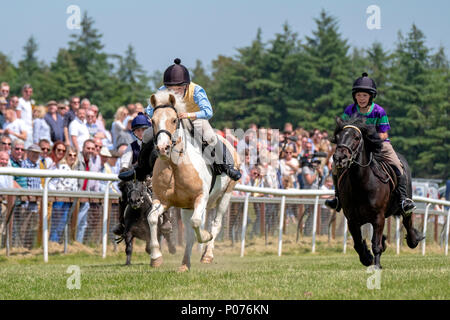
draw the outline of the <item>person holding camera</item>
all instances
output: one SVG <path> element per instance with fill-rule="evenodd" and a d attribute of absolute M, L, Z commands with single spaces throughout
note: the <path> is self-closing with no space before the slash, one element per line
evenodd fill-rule
<path fill-rule="evenodd" d="M 320 183 L 323 176 L 323 169 L 321 166 L 321 161 L 315 157 L 310 160 L 307 156 L 302 162 L 302 177 L 304 184 L 303 189 L 319 189 Z"/>

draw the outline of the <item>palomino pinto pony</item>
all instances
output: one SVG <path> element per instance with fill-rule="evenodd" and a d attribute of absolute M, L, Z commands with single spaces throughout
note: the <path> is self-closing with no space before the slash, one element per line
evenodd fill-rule
<path fill-rule="evenodd" d="M 224 174 L 218 176 L 213 185 L 214 173 L 211 167 L 203 157 L 201 143 L 194 143 L 190 133 L 193 127 L 188 119 L 179 120 L 178 114 L 185 111 L 185 105 L 180 97 L 164 90 L 151 96 L 150 102 L 154 110 L 152 121 L 155 147 L 159 156 L 154 165 L 152 182 L 153 190 L 153 206 L 148 218 L 151 231 L 151 266 L 158 267 L 162 262 L 162 255 L 157 237 L 157 223 L 160 215 L 171 207 L 182 208 L 181 213 L 185 229 L 186 246 L 181 266 L 178 271 L 186 271 L 191 267 L 190 259 L 195 237 L 199 243 L 207 243 L 201 261 L 205 263 L 211 263 L 213 258 L 214 239 L 220 231 L 223 215 L 228 208 L 233 188 L 237 182 L 232 180 Z M 202 223 L 206 210 L 215 207 L 216 214 L 210 232 L 202 229 Z M 222 139 L 224 143 L 232 152 L 235 163 L 239 163 L 237 153 L 227 141 L 218 135 L 218 139 Z"/>
<path fill-rule="evenodd" d="M 379 137 L 374 126 L 365 124 L 365 118 L 359 118 L 355 117 L 345 122 L 341 118 L 336 118 L 337 125 L 334 134 L 334 142 L 338 146 L 333 156 L 334 164 L 337 171 L 339 199 L 345 216 L 348 221 L 349 230 L 354 240 L 354 247 L 359 255 L 361 263 L 366 266 L 374 265 L 381 269 L 380 260 L 381 254 L 386 249 L 385 238 L 383 231 L 386 218 L 392 215 L 400 216 L 403 212 L 399 205 L 398 194 L 395 190 L 395 173 L 391 175 L 394 179 L 389 179 L 388 175 L 380 168 L 382 143 L 388 143 L 382 141 Z M 403 224 L 407 232 L 407 243 L 410 248 L 415 248 L 424 237 L 420 232 L 413 228 L 411 214 L 403 218 Z M 371 223 L 374 231 L 372 239 L 372 251 L 374 256 L 370 253 L 365 242 L 362 238 L 361 231 L 361 225 Z M 408 179 L 408 186 L 407 190 L 408 196 L 412 197 L 411 174 L 406 160 L 400 155 L 399 156 Z"/>

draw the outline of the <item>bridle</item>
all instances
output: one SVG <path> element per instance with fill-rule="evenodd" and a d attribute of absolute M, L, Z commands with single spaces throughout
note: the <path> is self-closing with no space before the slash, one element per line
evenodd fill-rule
<path fill-rule="evenodd" d="M 363 137 L 361 130 L 357 127 L 352 125 L 345 125 L 342 130 L 349 128 L 356 130 L 359 134 L 361 139 L 360 140 L 355 150 L 352 150 L 352 148 L 346 144 L 342 143 L 338 144 L 336 148 L 343 148 L 347 149 L 350 153 L 350 159 L 349 163 L 347 167 L 348 168 L 354 163 L 355 163 L 361 167 L 367 167 L 371 164 L 373 157 L 373 155 L 371 151 L 370 154 L 370 158 L 368 163 L 366 164 L 362 164 L 356 161 L 356 159 L 361 152 Z"/>
<path fill-rule="evenodd" d="M 144 200 L 144 196 L 147 196 L 149 203 L 151 203 L 151 196 L 150 198 L 151 191 L 147 185 L 143 182 L 138 182 L 142 185 L 140 186 L 136 183 L 136 179 L 132 182 L 128 182 L 128 187 L 127 198 L 131 200 L 131 193 L 134 192 L 139 192 L 139 197 L 138 204 L 137 208 L 140 208 L 145 201 Z"/>
<path fill-rule="evenodd" d="M 170 154 L 174 151 L 180 154 L 183 153 L 183 149 L 179 150 L 180 151 L 172 149 L 177 143 L 177 137 L 167 130 L 163 129 L 162 129 L 157 132 L 153 132 L 153 137 L 154 135 L 153 142 L 156 148 L 158 136 L 163 133 L 168 135 L 171 142 L 170 150 Z M 178 112 L 174 106 L 169 104 L 170 105 L 164 105 L 156 106 L 153 111 L 154 112 L 158 109 L 170 108 L 171 109 L 175 111 L 177 120 L 175 132 L 176 132 L 181 128 L 183 127 L 182 122 L 179 118 L 178 116 Z M 153 125 L 153 129 L 154 131 L 154 127 Z"/>

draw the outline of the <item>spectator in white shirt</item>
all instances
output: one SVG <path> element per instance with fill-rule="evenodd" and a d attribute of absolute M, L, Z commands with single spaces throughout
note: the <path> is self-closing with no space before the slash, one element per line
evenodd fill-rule
<path fill-rule="evenodd" d="M 80 152 L 82 151 L 82 147 L 85 141 L 90 138 L 90 134 L 87 126 L 86 125 L 86 109 L 80 107 L 77 111 L 75 119 L 70 123 L 69 128 L 69 133 L 71 145 L 73 146 Z"/>
<path fill-rule="evenodd" d="M 19 139 L 25 141 L 26 141 L 28 136 L 28 132 L 31 132 L 30 128 L 25 124 L 23 120 L 16 117 L 16 113 L 13 109 L 8 109 L 5 113 L 5 122 L 3 127 L 5 135 L 9 135 L 12 141 Z M 26 142 L 24 147 L 27 148 Z"/>
<path fill-rule="evenodd" d="M 30 135 L 29 133 L 25 142 L 25 147 L 32 144 L 32 133 L 31 135 L 32 129 L 32 107 L 33 101 L 30 99 L 33 93 L 33 89 L 30 84 L 24 84 L 22 91 L 22 96 L 19 100 L 19 104 L 16 110 L 17 114 L 17 118 L 21 119 L 29 129 Z"/>

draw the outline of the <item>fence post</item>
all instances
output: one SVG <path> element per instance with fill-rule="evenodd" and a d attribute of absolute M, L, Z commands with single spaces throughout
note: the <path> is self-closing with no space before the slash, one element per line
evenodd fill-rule
<path fill-rule="evenodd" d="M 102 258 L 106 258 L 107 240 L 107 236 L 108 232 L 107 227 L 108 216 L 109 202 L 109 189 L 112 182 L 113 181 L 108 181 L 106 185 L 103 207 L 103 225 L 102 246 Z"/>
<path fill-rule="evenodd" d="M 317 224 L 318 208 L 319 196 L 316 196 L 315 199 L 314 209 L 313 220 L 312 240 L 312 253 L 315 253 L 315 246 L 316 234 Z"/>
<path fill-rule="evenodd" d="M 344 234 L 343 245 L 343 251 L 344 255 L 346 253 L 347 243 L 347 235 L 348 225 L 346 217 L 344 215 L 344 232 L 343 236 Z"/>
<path fill-rule="evenodd" d="M 448 248 L 449 232 L 450 216 L 450 209 L 448 209 L 447 215 L 446 226 L 446 230 L 445 247 L 445 254 L 447 257 L 448 253 Z"/>
<path fill-rule="evenodd" d="M 244 204 L 244 208 L 242 225 L 241 244 L 241 248 L 240 257 L 242 257 L 244 256 L 245 244 L 245 239 L 247 223 L 248 209 L 249 197 L 250 193 L 246 193 Z"/>
<path fill-rule="evenodd" d="M 44 262 L 48 263 L 48 225 L 47 221 L 48 211 L 48 184 L 50 180 L 50 178 L 45 178 L 43 196 L 43 204 L 42 208 L 43 212 L 43 221 L 42 240 L 43 248 Z"/>
<path fill-rule="evenodd" d="M 423 235 L 426 236 L 427 229 L 427 225 L 429 210 L 430 205 L 431 207 L 431 203 L 428 203 L 426 207 L 424 216 L 423 225 Z M 422 240 L 422 255 L 425 255 L 426 237 Z"/>
<path fill-rule="evenodd" d="M 400 254 L 400 217 L 397 216 L 396 219 L 396 253 L 397 255 Z"/>
<path fill-rule="evenodd" d="M 282 248 L 282 237 L 284 220 L 285 206 L 285 202 L 286 196 L 282 196 L 281 201 L 280 215 L 279 226 L 279 231 L 278 250 L 278 256 L 281 256 Z"/>

